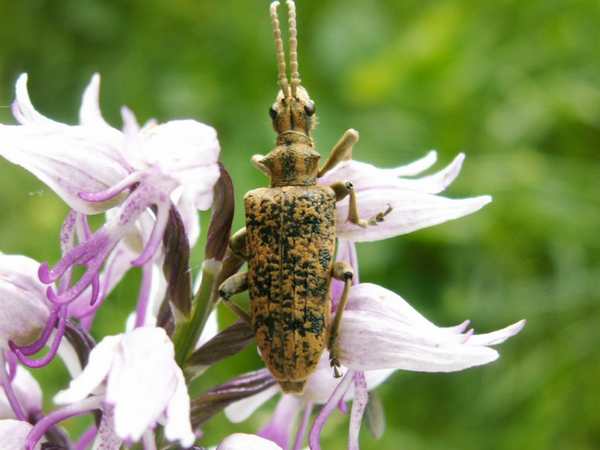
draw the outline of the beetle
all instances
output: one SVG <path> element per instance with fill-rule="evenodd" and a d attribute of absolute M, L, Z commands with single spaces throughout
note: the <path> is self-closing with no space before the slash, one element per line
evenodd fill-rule
<path fill-rule="evenodd" d="M 279 2 L 272 2 L 270 10 L 277 56 L 279 92 L 269 112 L 277 136 L 276 147 L 265 156 L 254 155 L 251 162 L 270 179 L 270 186 L 249 191 L 244 198 L 246 227 L 233 235 L 230 241 L 230 252 L 241 261 L 247 261 L 249 271 L 235 274 L 225 280 L 219 287 L 219 298 L 253 327 L 260 355 L 285 393 L 301 393 L 309 376 L 316 368 L 326 347 L 330 353 L 330 362 L 336 377 L 340 376 L 336 339 L 354 273 L 351 266 L 344 262 L 334 262 L 336 235 L 336 203 L 349 196 L 350 205 L 348 220 L 358 226 L 366 227 L 382 221 L 391 208 L 367 220 L 359 218 L 355 191 L 350 181 L 336 183 L 330 186 L 317 185 L 317 179 L 342 161 L 351 159 L 353 146 L 360 136 L 354 129 L 347 130 L 332 150 L 329 159 L 319 168 L 320 155 L 315 148 L 311 134 L 316 124 L 315 104 L 301 83 L 298 66 L 296 13 L 294 0 L 287 0 L 289 19 L 289 48 L 291 79 L 287 79 L 285 56 L 277 10 Z M 344 281 L 344 288 L 340 303 L 332 320 L 330 288 L 332 278 Z M 232 295 L 249 290 L 250 315 L 230 300 Z"/>

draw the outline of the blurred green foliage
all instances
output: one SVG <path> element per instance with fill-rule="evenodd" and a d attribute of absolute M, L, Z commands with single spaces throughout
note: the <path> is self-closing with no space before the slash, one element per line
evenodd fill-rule
<path fill-rule="evenodd" d="M 359 245 L 361 280 L 378 283 L 400 293 L 436 323 L 450 325 L 469 317 L 480 332 L 498 328 L 525 317 L 529 322 L 522 334 L 500 348 L 503 356 L 496 364 L 456 374 L 398 373 L 380 389 L 388 419 L 383 440 L 375 441 L 363 430 L 363 448 L 421 450 L 596 449 L 600 447 L 600 388 L 599 327 L 600 225 L 598 180 L 600 176 L 600 4 L 595 0 L 401 1 L 299 0 L 300 68 L 304 83 L 316 101 L 321 123 L 316 133 L 318 148 L 324 155 L 347 127 L 362 131 L 355 158 L 387 167 L 406 163 L 436 147 L 443 165 L 461 150 L 468 154 L 463 173 L 447 193 L 451 198 L 490 193 L 495 201 L 474 216 L 383 242 Z M 33 104 L 53 119 L 75 123 L 81 93 L 93 72 L 102 73 L 102 108 L 109 121 L 120 127 L 119 107 L 128 104 L 141 120 L 192 117 L 214 125 L 219 132 L 223 159 L 236 184 L 236 228 L 244 222 L 239 202 L 246 191 L 266 181 L 248 162 L 252 153 L 266 153 L 275 142 L 267 112 L 276 92 L 276 66 L 266 1 L 104 0 L 2 0 L 0 35 L 0 122 L 12 123 L 9 107 L 17 74 L 28 71 Z M 0 248 L 7 253 L 21 253 L 53 263 L 59 257 L 58 230 L 67 209 L 52 192 L 23 170 L 0 163 Z M 132 273 L 110 298 L 95 325 L 95 336 L 120 332 L 135 301 L 139 273 Z M 209 371 L 196 387 L 198 391 L 261 364 L 251 350 Z M 267 420 L 270 410 L 264 407 L 247 422 L 234 428 L 221 416 L 206 427 L 206 444 L 213 444 L 236 429 L 254 431 Z M 324 430 L 324 449 L 345 449 L 348 418 L 338 414 Z M 52 394 L 67 383 L 66 371 L 57 363 L 40 373 L 49 408 Z M 193 255 L 196 269 L 202 258 L 200 245 Z"/>

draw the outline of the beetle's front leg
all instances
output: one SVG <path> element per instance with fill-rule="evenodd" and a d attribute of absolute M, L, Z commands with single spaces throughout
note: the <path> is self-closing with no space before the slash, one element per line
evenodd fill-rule
<path fill-rule="evenodd" d="M 235 274 L 226 279 L 220 286 L 218 292 L 220 300 L 233 311 L 233 312 L 250 325 L 251 323 L 251 319 L 248 313 L 241 308 L 236 304 L 230 301 L 232 296 L 245 291 L 248 289 L 248 276 L 247 272 Z"/>
<path fill-rule="evenodd" d="M 352 149 L 359 139 L 359 132 L 353 129 L 348 129 L 334 146 L 330 153 L 330 156 L 318 173 L 318 177 L 322 177 L 327 172 L 338 164 L 343 161 L 352 159 Z"/>
<path fill-rule="evenodd" d="M 344 282 L 344 286 L 343 293 L 337 308 L 333 323 L 332 323 L 330 331 L 328 346 L 330 354 L 330 364 L 334 371 L 334 377 L 338 378 L 341 377 L 337 343 L 342 316 L 347 303 L 354 273 L 353 268 L 346 261 L 338 261 L 334 263 L 331 276 L 336 279 Z"/>
<path fill-rule="evenodd" d="M 390 204 L 386 210 L 385 210 L 368 219 L 361 219 L 359 213 L 356 195 L 353 184 L 348 181 L 344 182 L 336 182 L 330 186 L 334 191 L 336 195 L 336 201 L 339 201 L 348 196 L 350 197 L 349 206 L 348 221 L 364 228 L 370 225 L 375 225 L 383 221 L 386 215 L 387 215 L 393 210 Z"/>

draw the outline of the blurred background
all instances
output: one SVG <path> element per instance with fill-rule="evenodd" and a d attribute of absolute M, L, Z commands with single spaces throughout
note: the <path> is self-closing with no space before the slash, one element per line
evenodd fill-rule
<path fill-rule="evenodd" d="M 402 295 L 435 323 L 449 326 L 470 318 L 478 331 L 494 330 L 525 317 L 529 323 L 521 334 L 500 348 L 503 357 L 493 365 L 453 374 L 396 373 L 379 391 L 385 406 L 388 427 L 382 439 L 375 441 L 363 427 L 362 449 L 455 450 L 564 449 L 600 449 L 600 361 L 599 355 L 600 203 L 600 4 L 595 0 L 566 1 L 384 0 L 298 0 L 300 72 L 321 116 L 316 135 L 317 148 L 325 155 L 346 128 L 353 127 L 362 133 L 354 158 L 390 168 L 411 161 L 437 148 L 440 169 L 462 150 L 468 155 L 462 174 L 445 195 L 455 198 L 491 193 L 495 201 L 473 216 L 386 241 L 359 245 L 361 280 L 375 282 Z M 132 107 L 140 120 L 192 117 L 211 124 L 219 131 L 223 162 L 234 178 L 237 199 L 235 227 L 243 226 L 241 200 L 244 192 L 267 182 L 248 162 L 251 154 L 268 152 L 275 142 L 267 111 L 276 93 L 276 64 L 266 1 L 104 0 L 1 0 L 0 53 L 0 123 L 14 123 L 9 110 L 17 74 L 28 71 L 31 97 L 39 110 L 55 120 L 76 124 L 80 96 L 94 71 L 102 74 L 101 105 L 107 121 L 120 128 L 120 105 Z M 0 160 L 0 250 L 55 262 L 59 258 L 58 231 L 67 209 L 52 192 L 25 171 Z M 103 307 L 94 328 L 95 337 L 121 332 L 135 301 L 139 273 L 132 272 Z M 194 388 L 197 392 L 262 364 L 252 349 L 210 370 Z M 205 445 L 213 445 L 234 430 L 255 431 L 269 419 L 272 403 L 234 429 L 221 414 L 206 427 Z M 346 447 L 348 418 L 338 413 L 325 429 L 323 449 L 338 450 Z M 66 385 L 67 375 L 59 362 L 35 374 L 45 387 L 47 408 L 55 391 Z M 202 261 L 202 242 L 194 252 L 194 268 Z M 224 325 L 233 319 L 223 311 L 220 320 Z M 84 425 L 74 423 L 74 433 Z"/>

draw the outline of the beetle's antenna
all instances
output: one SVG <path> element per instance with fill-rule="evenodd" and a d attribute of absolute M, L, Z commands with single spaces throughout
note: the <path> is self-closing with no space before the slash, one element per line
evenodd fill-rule
<path fill-rule="evenodd" d="M 291 85 L 292 97 L 296 96 L 297 87 L 301 84 L 300 75 L 298 69 L 298 56 L 297 49 L 298 45 L 297 34 L 296 8 L 294 0 L 287 0 L 287 3 L 289 14 L 290 49 L 290 59 L 291 81 Z"/>
<path fill-rule="evenodd" d="M 286 71 L 285 56 L 279 20 L 277 10 L 280 1 L 273 1 L 270 6 L 270 12 L 272 23 L 274 37 L 276 46 L 276 50 L 278 69 L 278 76 L 279 84 L 283 93 L 286 98 L 289 96 L 289 84 L 287 78 Z"/>

